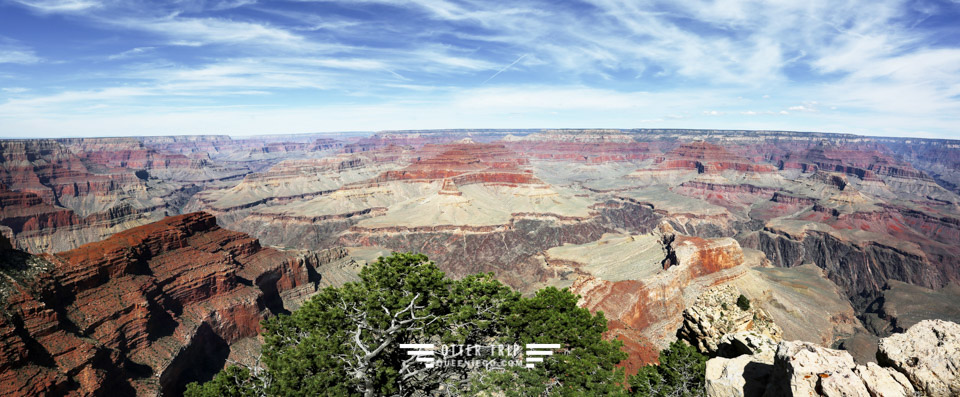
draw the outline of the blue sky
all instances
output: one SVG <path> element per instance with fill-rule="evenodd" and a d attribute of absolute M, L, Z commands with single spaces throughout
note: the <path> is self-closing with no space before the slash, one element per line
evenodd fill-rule
<path fill-rule="evenodd" d="M 0 137 L 95 136 L 215 133 L 237 135 L 331 131 L 438 128 L 546 128 L 561 127 L 771 129 L 827 131 L 877 135 L 960 138 L 960 1 L 729 0 L 587 1 L 360 0 L 284 1 L 228 0 L 218 1 L 0 0 Z"/>

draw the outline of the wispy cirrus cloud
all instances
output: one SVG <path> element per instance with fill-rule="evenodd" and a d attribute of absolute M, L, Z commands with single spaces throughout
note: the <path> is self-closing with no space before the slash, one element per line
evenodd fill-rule
<path fill-rule="evenodd" d="M 119 53 L 107 56 L 107 60 L 113 61 L 118 60 L 123 60 L 142 56 L 154 50 L 156 47 L 138 47 Z"/>
<path fill-rule="evenodd" d="M 29 64 L 40 62 L 40 58 L 35 55 L 33 51 L 14 48 L 4 48 L 0 45 L 0 63 Z"/>
<path fill-rule="evenodd" d="M 273 47 L 286 50 L 306 50 L 314 48 L 313 44 L 301 36 L 290 31 L 263 23 L 241 21 L 219 18 L 204 18 L 182 17 L 178 13 L 161 17 L 131 17 L 105 20 L 101 21 L 126 30 L 144 31 L 170 39 L 169 43 L 176 45 L 186 43 L 191 43 L 198 45 L 220 44 L 254 46 L 261 49 L 265 47 Z"/>
<path fill-rule="evenodd" d="M 96 0 L 14 0 L 14 2 L 30 8 L 40 12 L 48 13 L 67 12 L 75 12 L 100 7 L 102 3 Z"/>
<path fill-rule="evenodd" d="M 14 40 L 0 35 L 0 64 L 8 63 L 9 64 L 32 64 L 40 62 L 41 58 L 36 55 L 33 49 L 27 47 Z"/>

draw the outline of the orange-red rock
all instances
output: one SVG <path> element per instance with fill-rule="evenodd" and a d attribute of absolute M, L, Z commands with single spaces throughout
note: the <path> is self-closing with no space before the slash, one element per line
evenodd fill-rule
<path fill-rule="evenodd" d="M 84 395 L 149 394 L 159 392 L 177 394 L 187 382 L 220 369 L 232 342 L 259 334 L 261 319 L 284 308 L 279 293 L 295 288 L 312 287 L 317 280 L 310 268 L 316 265 L 310 259 L 292 256 L 264 247 L 247 235 L 219 228 L 214 217 L 204 213 L 191 213 L 119 233 L 108 239 L 55 255 L 32 257 L 24 253 L 8 251 L 10 258 L 26 270 L 0 284 L 5 315 L 0 317 L 0 384 L 7 395 L 69 394 Z"/>
<path fill-rule="evenodd" d="M 531 184 L 540 182 L 530 171 L 521 168 L 529 163 L 527 159 L 499 144 L 458 143 L 441 145 L 426 145 L 420 150 L 421 155 L 413 163 L 401 170 L 388 171 L 379 176 L 374 182 L 381 182 L 401 180 L 423 180 L 427 181 L 451 179 L 459 186 L 475 183 Z"/>
<path fill-rule="evenodd" d="M 656 344 L 671 340 L 682 321 L 682 312 L 701 289 L 728 281 L 741 275 L 744 256 L 738 242 L 728 238 L 711 240 L 677 235 L 671 243 L 667 243 L 668 251 L 664 265 L 665 269 L 654 276 L 643 280 L 608 281 L 589 275 L 579 277 L 570 289 L 581 296 L 580 305 L 593 312 L 602 311 L 610 322 L 609 337 L 615 337 L 624 341 L 628 359 L 622 363 L 629 373 L 634 373 L 641 366 L 656 362 L 659 350 L 664 347 Z"/>
<path fill-rule="evenodd" d="M 701 141 L 683 144 L 663 156 L 656 158 L 657 168 L 663 170 L 679 169 L 686 170 L 696 170 L 700 173 L 716 173 L 728 170 L 740 172 L 761 172 L 768 173 L 777 171 L 773 166 L 764 164 L 756 164 L 746 159 L 731 153 L 721 146 Z"/>

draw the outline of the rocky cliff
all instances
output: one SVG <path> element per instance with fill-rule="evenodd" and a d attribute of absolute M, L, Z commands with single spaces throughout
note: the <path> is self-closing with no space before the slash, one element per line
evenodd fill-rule
<path fill-rule="evenodd" d="M 204 379 L 222 367 L 233 343 L 258 335 L 263 317 L 286 311 L 282 297 L 289 291 L 304 288 L 315 289 L 319 278 L 316 271 L 318 256 L 291 256 L 262 246 L 247 235 L 219 228 L 214 217 L 203 213 L 191 213 L 121 232 L 103 241 L 53 255 L 34 256 L 14 250 L 3 253 L 4 280 L 0 286 L 3 314 L 0 320 L 0 382 L 7 395 L 70 394 L 90 395 L 177 394 L 188 381 Z"/>
<path fill-rule="evenodd" d="M 814 343 L 799 341 L 780 341 L 777 326 L 769 322 L 763 312 L 756 312 L 746 321 L 739 321 L 741 310 L 732 308 L 737 304 L 734 291 L 719 289 L 706 294 L 684 313 L 685 321 L 679 335 L 713 357 L 706 364 L 706 395 L 711 396 L 871 396 L 954 396 L 960 391 L 960 325 L 942 320 L 927 320 L 919 322 L 903 333 L 881 339 L 876 354 L 879 363 L 858 364 L 847 351 L 824 348 Z"/>
<path fill-rule="evenodd" d="M 677 235 L 664 224 L 651 242 L 655 249 L 645 249 L 661 254 L 637 258 L 637 262 L 626 263 L 618 270 L 574 264 L 582 274 L 571 286 L 571 291 L 582 296 L 579 304 L 593 312 L 603 311 L 609 322 L 610 336 L 623 340 L 630 357 L 624 364 L 629 372 L 635 372 L 638 367 L 656 360 L 658 352 L 668 344 L 682 320 L 680 314 L 703 289 L 741 276 L 745 270 L 743 253 L 736 241 L 729 238 L 710 240 Z M 646 268 L 641 274 L 629 267 Z M 591 249 L 595 252 L 603 248 L 598 246 Z"/>

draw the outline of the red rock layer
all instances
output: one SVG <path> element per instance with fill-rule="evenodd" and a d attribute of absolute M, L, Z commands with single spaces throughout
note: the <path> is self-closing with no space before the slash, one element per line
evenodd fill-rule
<path fill-rule="evenodd" d="M 10 191 L 0 183 L 0 224 L 9 227 L 13 232 L 18 233 L 78 225 L 82 221 L 72 210 L 56 207 L 47 203 L 35 193 L 19 191 Z"/>
<path fill-rule="evenodd" d="M 57 238 L 57 233 L 89 229 L 91 235 L 100 235 L 100 230 L 110 228 L 129 219 L 163 209 L 163 204 L 151 207 L 137 208 L 126 204 L 122 204 L 102 212 L 94 213 L 84 217 L 69 209 L 49 204 L 34 192 L 10 191 L 0 183 L 0 226 L 10 231 L 12 240 L 19 249 L 37 253 L 48 251 L 43 241 Z"/>
<path fill-rule="evenodd" d="M 516 141 L 507 143 L 508 147 L 522 154 L 524 157 L 543 160 L 557 160 L 596 163 L 628 161 L 635 160 L 643 160 L 654 157 L 648 143 L 624 142 L 578 142 L 550 141 Z"/>
<path fill-rule="evenodd" d="M 743 172 L 775 172 L 776 170 L 772 165 L 756 164 L 746 159 L 731 153 L 724 148 L 718 145 L 701 141 L 681 145 L 663 156 L 656 158 L 657 168 L 663 170 L 696 170 L 700 173 L 716 173 L 728 170 Z"/>
<path fill-rule="evenodd" d="M 766 200 L 770 200 L 777 192 L 777 188 L 772 188 L 760 187 L 748 184 L 721 184 L 693 181 L 687 181 L 672 190 L 686 196 L 702 199 L 712 204 L 728 207 L 743 206 Z"/>
<path fill-rule="evenodd" d="M 0 316 L 0 387 L 10 396 L 49 394 L 96 395 L 178 393 L 196 370 L 216 371 L 233 341 L 259 334 L 261 320 L 273 311 L 282 310 L 279 292 L 311 283 L 311 262 L 260 246 L 258 241 L 243 234 L 219 228 L 214 217 L 202 212 L 166 218 L 159 222 L 121 232 L 104 241 L 40 259 L 21 254 L 24 263 L 46 262 L 33 277 L 11 278 L 2 286 L 4 316 Z M 221 361 L 210 364 L 210 357 L 193 357 L 207 350 Z"/>
<path fill-rule="evenodd" d="M 530 163 L 527 159 L 499 144 L 471 144 L 426 145 L 421 150 L 422 155 L 410 165 L 401 170 L 387 171 L 374 180 L 373 183 L 400 180 L 424 180 L 429 181 L 451 179 L 458 185 L 479 183 L 531 184 L 540 182 L 531 172 L 520 168 Z"/>
<path fill-rule="evenodd" d="M 855 145 L 831 145 L 823 144 L 812 147 L 801 152 L 796 152 L 785 155 L 779 160 L 780 168 L 785 169 L 791 168 L 809 172 L 820 170 L 838 172 L 856 176 L 863 180 L 871 180 L 876 179 L 880 176 L 890 176 L 913 179 L 930 180 L 930 177 L 908 164 L 895 160 L 889 150 L 878 146 L 862 147 Z"/>
<path fill-rule="evenodd" d="M 580 305 L 593 312 L 600 311 L 604 312 L 609 322 L 610 331 L 608 336 L 621 339 L 629 356 L 622 364 L 631 375 L 641 366 L 656 362 L 659 350 L 654 341 L 669 340 L 682 321 L 681 315 L 686 303 L 684 298 L 686 290 L 690 288 L 703 288 L 721 283 L 739 275 L 720 273 L 725 270 L 735 268 L 743 263 L 744 257 L 739 245 L 731 239 L 707 240 L 695 237 L 677 236 L 669 246 L 668 261 L 677 260 L 679 264 L 670 265 L 665 263 L 666 270 L 647 280 L 608 281 L 589 276 L 579 277 L 570 289 L 581 296 Z"/>

